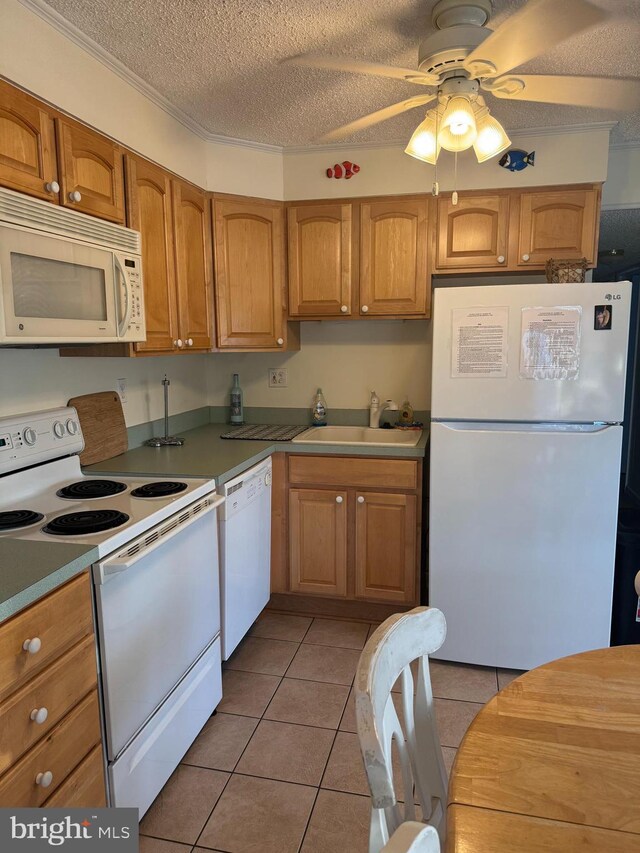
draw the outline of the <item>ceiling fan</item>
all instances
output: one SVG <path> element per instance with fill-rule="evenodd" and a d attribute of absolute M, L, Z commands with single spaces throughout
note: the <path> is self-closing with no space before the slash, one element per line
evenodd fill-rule
<path fill-rule="evenodd" d="M 287 58 L 285 63 L 398 79 L 436 90 L 397 103 L 357 119 L 322 136 L 320 142 L 332 142 L 415 108 L 436 102 L 412 136 L 405 152 L 426 162 L 435 163 L 441 148 L 451 151 L 461 151 L 473 146 L 480 163 L 506 149 L 511 143 L 501 124 L 491 115 L 481 91 L 500 99 L 517 100 L 631 111 L 640 107 L 640 79 L 519 74 L 513 70 L 571 37 L 606 20 L 610 14 L 587 0 L 532 0 L 495 30 L 486 26 L 492 11 L 491 0 L 440 0 L 433 9 L 432 20 L 435 30 L 419 44 L 417 70 L 340 57 L 309 53 Z"/>

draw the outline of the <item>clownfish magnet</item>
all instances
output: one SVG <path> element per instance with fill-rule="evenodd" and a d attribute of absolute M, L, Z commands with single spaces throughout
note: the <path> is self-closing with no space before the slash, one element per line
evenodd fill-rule
<path fill-rule="evenodd" d="M 349 179 L 360 171 L 360 165 L 348 161 L 344 161 L 340 164 L 336 164 L 332 167 L 326 169 L 326 176 L 329 178 L 341 179 L 342 178 Z"/>

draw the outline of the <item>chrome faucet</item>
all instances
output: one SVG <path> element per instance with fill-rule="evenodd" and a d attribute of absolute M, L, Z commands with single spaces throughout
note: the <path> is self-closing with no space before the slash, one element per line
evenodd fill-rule
<path fill-rule="evenodd" d="M 399 408 L 397 403 L 390 399 L 388 399 L 381 403 L 374 390 L 371 395 L 371 401 L 369 409 L 370 413 L 369 424 L 370 428 L 380 428 L 380 418 L 384 410 L 397 411 Z"/>

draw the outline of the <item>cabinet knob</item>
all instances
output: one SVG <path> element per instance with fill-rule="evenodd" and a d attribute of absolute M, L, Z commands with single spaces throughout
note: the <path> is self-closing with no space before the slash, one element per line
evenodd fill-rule
<path fill-rule="evenodd" d="M 32 639 L 26 639 L 23 644 L 23 650 L 24 650 L 31 654 L 35 654 L 40 651 L 41 646 L 41 642 L 40 638 L 36 637 Z"/>
<path fill-rule="evenodd" d="M 188 338 L 186 342 L 189 347 L 193 346 L 193 340 L 192 338 Z"/>
<path fill-rule="evenodd" d="M 76 190 L 69 193 L 69 200 L 72 202 L 77 203 L 81 201 L 82 197 L 81 193 Z"/>
<path fill-rule="evenodd" d="M 347 313 L 348 311 L 348 306 L 346 305 L 342 305 L 340 309 L 342 313 Z"/>
<path fill-rule="evenodd" d="M 58 194 L 60 190 L 60 187 L 57 181 L 54 180 L 45 184 L 45 189 L 48 193 L 53 194 Z"/>
<path fill-rule="evenodd" d="M 336 499 L 336 503 L 340 504 L 343 502 L 343 498 L 341 495 L 337 495 L 335 501 Z"/>
<path fill-rule="evenodd" d="M 41 724 L 45 722 L 48 716 L 48 709 L 45 707 L 33 709 L 30 714 L 30 719 L 36 723 Z"/>
<path fill-rule="evenodd" d="M 530 255 L 528 254 L 523 254 L 522 256 L 522 260 L 526 262 L 527 261 L 530 259 Z"/>
<path fill-rule="evenodd" d="M 360 495 L 359 497 L 358 495 L 357 502 L 361 504 L 362 504 L 366 501 L 365 500 L 364 496 Z"/>
<path fill-rule="evenodd" d="M 367 305 L 362 305 L 361 308 L 362 313 L 367 313 L 369 309 Z"/>
<path fill-rule="evenodd" d="M 42 788 L 46 788 L 50 786 L 53 780 L 53 775 L 51 771 L 47 771 L 38 773 L 35 780 L 36 784 L 42 787 Z"/>
<path fill-rule="evenodd" d="M 500 255 L 497 257 L 497 261 L 499 264 L 503 264 L 505 261 L 505 257 L 504 255 Z"/>
<path fill-rule="evenodd" d="M 280 338 L 277 339 L 277 343 L 280 347 L 281 346 L 284 344 L 284 339 L 280 337 Z"/>
<path fill-rule="evenodd" d="M 177 347 L 178 348 L 183 348 L 184 344 L 184 343 L 181 338 L 176 340 L 175 344 Z"/>

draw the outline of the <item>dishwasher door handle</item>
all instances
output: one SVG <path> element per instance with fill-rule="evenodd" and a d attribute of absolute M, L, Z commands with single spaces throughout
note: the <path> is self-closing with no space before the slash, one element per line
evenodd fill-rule
<path fill-rule="evenodd" d="M 98 583 L 104 583 L 110 576 L 118 574 L 127 570 L 156 549 L 220 506 L 225 500 L 224 496 L 218 495 L 206 499 L 208 502 L 206 506 L 196 511 L 191 510 L 191 515 L 180 522 L 180 516 L 189 510 L 189 508 L 177 513 L 177 519 L 173 524 L 171 518 L 149 531 L 145 535 L 130 543 L 126 550 L 117 555 L 98 562 L 99 578 Z M 135 546 L 139 546 L 134 552 L 130 553 Z M 198 506 L 198 501 L 194 506 Z"/>

